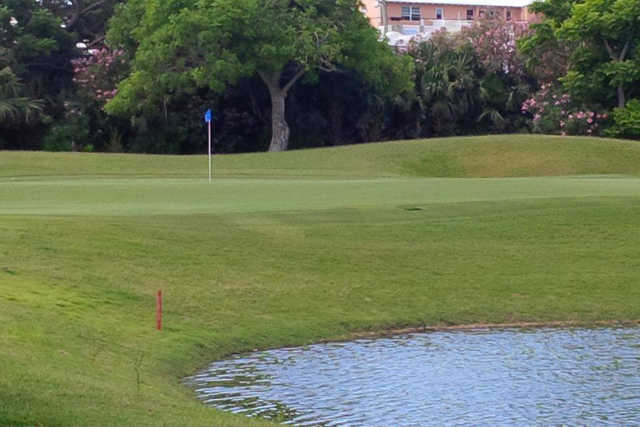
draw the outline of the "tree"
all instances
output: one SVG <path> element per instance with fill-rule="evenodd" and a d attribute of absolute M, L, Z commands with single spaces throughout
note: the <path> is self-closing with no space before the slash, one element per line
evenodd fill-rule
<path fill-rule="evenodd" d="M 479 95 L 482 111 L 477 120 L 489 124 L 491 132 L 502 132 L 509 128 L 510 123 L 512 131 L 520 120 L 520 107 L 530 90 L 531 79 L 525 68 L 524 59 L 516 47 L 518 38 L 523 34 L 524 26 L 505 19 L 499 15 L 476 20 L 474 25 L 463 29 L 459 34 L 462 43 L 468 44 L 469 50 L 473 52 L 480 66 L 479 81 Z"/>
<path fill-rule="evenodd" d="M 30 122 L 34 115 L 43 110 L 41 100 L 35 100 L 22 96 L 22 85 L 17 77 L 13 73 L 9 67 L 0 70 L 0 124 L 22 120 L 26 122 Z"/>
<path fill-rule="evenodd" d="M 52 87 L 70 86 L 72 75 L 70 61 L 75 55 L 75 37 L 62 28 L 62 22 L 47 10 L 40 6 L 35 2 L 27 0 L 8 0 L 5 5 L 0 6 L 0 50 L 6 63 L 1 65 L 5 66 L 9 65 L 17 76 L 21 78 L 29 86 L 37 81 L 38 90 L 42 92 L 50 91 Z"/>
<path fill-rule="evenodd" d="M 12 117 L 11 126 L 3 126 L 0 130 L 0 138 L 6 141 L 7 147 L 26 148 L 38 148 L 42 134 L 48 129 L 43 120 L 33 120 L 26 126 L 25 120 L 40 117 L 54 120 L 60 116 L 63 109 L 63 102 L 60 98 L 61 94 L 72 90 L 72 69 L 70 61 L 76 53 L 74 35 L 68 32 L 61 26 L 62 22 L 38 2 L 30 0 L 5 0 L 0 6 L 0 70 L 2 70 L 2 98 L 5 118 Z M 41 111 L 43 114 L 33 114 Z"/>
<path fill-rule="evenodd" d="M 79 40 L 83 41 L 90 48 L 101 45 L 104 41 L 107 23 L 117 5 L 123 2 L 123 0 L 39 0 L 39 4 L 61 20 L 66 30 L 75 33 Z"/>
<path fill-rule="evenodd" d="M 558 79 L 571 94 L 576 102 L 601 108 L 609 108 L 614 105 L 623 108 L 628 97 L 640 94 L 638 88 L 640 81 L 640 58 L 638 54 L 638 43 L 640 39 L 640 2 L 636 0 L 547 0 L 543 2 L 535 2 L 530 8 L 544 16 L 541 22 L 533 25 L 531 33 L 520 41 L 519 46 L 528 59 L 528 65 L 536 70 L 546 83 L 555 83 Z"/>
<path fill-rule="evenodd" d="M 513 131 L 524 127 L 520 107 L 530 89 L 531 78 L 525 71 L 523 60 L 516 50 L 516 38 L 522 29 L 500 17 L 488 17 L 474 21 L 474 25 L 456 34 L 450 34 L 445 31 L 435 33 L 428 40 L 410 45 L 409 54 L 415 60 L 417 100 L 414 107 L 417 135 L 423 136 Z"/>
<path fill-rule="evenodd" d="M 572 51 L 576 48 L 578 44 L 558 37 L 557 32 L 563 22 L 570 17 L 574 0 L 547 0 L 545 1 L 537 1 L 530 5 L 530 10 L 543 18 L 536 22 L 532 23 L 523 36 L 518 39 L 517 43 L 519 52 L 525 57 L 527 69 L 540 81 L 544 83 L 552 83 L 567 73 L 569 65 L 569 59 Z"/>
<path fill-rule="evenodd" d="M 416 76 L 416 106 L 418 113 L 416 122 L 417 134 L 423 136 L 456 134 L 463 127 L 462 122 L 473 112 L 478 90 L 478 82 L 474 72 L 474 54 L 467 46 L 458 46 L 455 39 L 445 32 L 439 32 L 429 39 L 422 42 L 410 45 L 408 52 L 415 62 Z"/>
<path fill-rule="evenodd" d="M 257 74 L 270 91 L 272 136 L 269 151 L 287 150 L 290 132 L 285 113 L 285 102 L 294 85 L 303 77 L 314 82 L 322 72 L 338 72 L 345 69 L 356 70 L 379 89 L 388 93 L 406 91 L 411 88 L 411 64 L 408 58 L 396 57 L 387 46 L 377 40 L 377 34 L 360 11 L 357 0 L 148 0 L 131 0 L 116 14 L 108 38 L 115 48 L 136 49 L 132 72 L 119 86 L 118 95 L 106 105 L 107 111 L 114 114 L 134 114 L 153 105 L 166 105 L 174 95 L 186 90 L 194 92 L 201 86 L 220 93 L 241 78 Z M 129 36 L 123 29 L 128 27 L 132 16 L 141 18 Z"/>
<path fill-rule="evenodd" d="M 640 39 L 640 2 L 636 0 L 585 0 L 584 3 L 578 3 L 573 6 L 571 15 L 562 25 L 559 31 L 560 36 L 570 41 L 582 43 L 572 56 L 573 64 L 566 80 L 570 85 L 587 86 L 604 83 L 615 88 L 618 108 L 625 108 L 628 91 L 640 82 L 640 57 L 638 53 L 638 43 Z"/>

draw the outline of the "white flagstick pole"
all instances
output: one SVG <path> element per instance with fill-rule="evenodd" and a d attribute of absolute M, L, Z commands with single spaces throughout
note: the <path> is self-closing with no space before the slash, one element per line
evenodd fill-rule
<path fill-rule="evenodd" d="M 211 131 L 211 120 L 209 120 L 208 123 L 208 150 L 209 170 L 209 174 L 208 178 L 209 182 L 211 182 L 212 176 L 212 168 L 211 147 L 211 136 L 212 138 Z"/>

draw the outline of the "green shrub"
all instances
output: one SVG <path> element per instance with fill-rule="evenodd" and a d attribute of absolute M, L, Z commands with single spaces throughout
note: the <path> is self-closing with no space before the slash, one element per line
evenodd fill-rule
<path fill-rule="evenodd" d="M 77 151 L 81 149 L 83 145 L 87 140 L 88 136 L 88 124 L 86 119 L 80 118 L 75 118 L 75 119 L 66 123 L 58 124 L 54 125 L 44 139 L 43 150 L 48 151 Z"/>
<path fill-rule="evenodd" d="M 72 151 L 72 142 L 73 138 L 68 131 L 69 130 L 67 126 L 55 126 L 50 129 L 49 133 L 45 136 L 43 146 L 43 151 Z"/>
<path fill-rule="evenodd" d="M 616 108 L 613 113 L 614 125 L 607 129 L 605 133 L 608 136 L 625 138 L 640 139 L 640 100 L 636 99 L 628 101 L 625 108 Z"/>

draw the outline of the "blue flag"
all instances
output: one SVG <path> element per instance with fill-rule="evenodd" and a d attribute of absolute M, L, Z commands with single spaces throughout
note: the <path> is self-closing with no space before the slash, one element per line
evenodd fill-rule
<path fill-rule="evenodd" d="M 207 123 L 212 121 L 213 115 L 211 109 L 208 109 L 205 113 L 204 118 Z"/>

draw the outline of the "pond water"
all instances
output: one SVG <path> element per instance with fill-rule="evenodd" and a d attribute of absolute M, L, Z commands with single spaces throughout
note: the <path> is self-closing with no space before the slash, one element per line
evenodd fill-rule
<path fill-rule="evenodd" d="M 516 329 L 432 332 L 338 343 L 323 344 L 256 352 L 213 363 L 207 370 L 188 379 L 204 402 L 213 407 L 250 416 L 260 416 L 295 425 L 358 426 L 421 426 L 446 424 L 501 425 L 563 424 L 580 425 L 640 425 L 640 328 L 600 328 L 596 329 Z"/>

